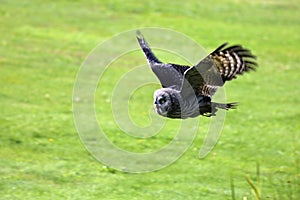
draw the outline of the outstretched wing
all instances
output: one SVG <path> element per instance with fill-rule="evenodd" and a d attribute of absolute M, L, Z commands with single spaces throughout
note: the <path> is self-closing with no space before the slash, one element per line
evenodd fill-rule
<path fill-rule="evenodd" d="M 181 87 L 183 79 L 184 72 L 191 67 L 187 66 L 185 66 L 169 63 L 162 63 L 154 54 L 143 36 L 140 31 L 137 31 L 136 34 L 137 39 L 139 43 L 139 44 L 143 51 L 152 70 L 158 78 L 163 88 L 164 87 L 171 87 L 175 88 L 179 90 Z"/>
<path fill-rule="evenodd" d="M 241 45 L 236 45 L 225 48 L 227 46 L 227 42 L 219 47 L 196 65 L 185 72 L 184 77 L 181 88 L 181 91 L 184 96 L 186 96 L 194 94 L 199 95 L 199 94 L 210 97 L 216 92 L 218 86 L 223 86 L 225 82 L 234 79 L 238 75 L 240 75 L 250 70 L 255 70 L 257 64 L 255 61 L 256 57 L 247 49 L 244 49 Z"/>

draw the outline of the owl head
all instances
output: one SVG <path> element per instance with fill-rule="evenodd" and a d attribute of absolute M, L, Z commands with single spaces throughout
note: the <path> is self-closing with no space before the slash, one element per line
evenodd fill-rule
<path fill-rule="evenodd" d="M 173 109 L 174 105 L 174 93 L 172 89 L 168 88 L 161 88 L 163 89 L 156 90 L 154 93 L 154 108 L 157 113 L 162 116 L 167 116 L 169 112 Z"/>

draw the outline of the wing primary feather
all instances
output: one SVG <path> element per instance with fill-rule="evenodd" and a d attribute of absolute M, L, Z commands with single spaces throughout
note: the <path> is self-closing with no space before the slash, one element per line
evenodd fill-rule
<path fill-rule="evenodd" d="M 138 30 L 136 32 L 136 36 L 140 46 L 142 49 L 149 63 L 162 63 L 154 54 L 146 41 L 142 33 Z"/>
<path fill-rule="evenodd" d="M 219 52 L 226 46 L 228 45 L 228 42 L 225 43 L 221 45 L 210 54 L 213 54 Z"/>
<path fill-rule="evenodd" d="M 252 54 L 253 53 L 249 50 L 244 48 L 240 45 L 234 45 L 223 49 L 219 47 L 226 47 L 223 45 L 219 46 L 214 52 L 210 54 L 211 58 L 214 62 L 224 82 L 229 81 L 233 79 L 238 75 L 244 74 L 243 73 L 251 70 L 255 70 L 258 65 L 256 61 L 256 56 Z"/>

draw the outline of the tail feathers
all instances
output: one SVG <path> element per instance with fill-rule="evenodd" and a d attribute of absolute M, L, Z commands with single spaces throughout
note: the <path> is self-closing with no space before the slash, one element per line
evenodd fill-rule
<path fill-rule="evenodd" d="M 212 105 L 213 109 L 216 108 L 220 108 L 226 110 L 232 109 L 236 109 L 236 108 L 238 104 L 237 102 L 229 103 L 225 104 L 219 103 L 214 103 L 213 101 Z"/>
<path fill-rule="evenodd" d="M 227 110 L 232 109 L 236 109 L 236 108 L 238 104 L 237 102 L 229 103 L 225 104 L 221 103 L 210 102 L 212 103 L 208 106 L 200 108 L 200 114 L 207 117 L 215 116 L 217 111 L 219 110 L 217 109 L 222 109 Z"/>
<path fill-rule="evenodd" d="M 140 31 L 138 29 L 136 32 L 136 36 L 140 46 L 142 49 L 149 63 L 162 63 L 162 62 L 158 60 L 158 59 L 153 53 L 151 49 L 147 43 L 144 37 Z"/>

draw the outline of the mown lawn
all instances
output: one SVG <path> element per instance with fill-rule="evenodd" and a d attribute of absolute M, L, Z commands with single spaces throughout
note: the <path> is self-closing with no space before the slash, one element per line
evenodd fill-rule
<path fill-rule="evenodd" d="M 262 199 L 300 199 L 300 193 L 300 108 L 299 85 L 300 69 L 299 63 L 300 53 L 300 0 L 285 1 L 281 0 L 249 1 L 236 0 L 206 1 L 167 2 L 156 0 L 141 2 L 118 0 L 112 2 L 107 0 L 97 1 L 42 1 L 0 0 L 0 19 L 0 112 L 0 199 L 202 199 L 257 199 L 256 189 Z M 233 44 L 242 44 L 253 51 L 257 56 L 260 67 L 257 72 L 249 73 L 226 85 L 227 101 L 240 101 L 239 109 L 228 112 L 222 134 L 215 148 L 205 159 L 199 159 L 198 154 L 210 121 L 206 118 L 200 118 L 200 127 L 196 139 L 183 156 L 173 164 L 159 171 L 140 174 L 132 174 L 117 171 L 101 164 L 90 155 L 81 142 L 73 121 L 72 104 L 73 85 L 80 66 L 92 49 L 100 43 L 121 32 L 143 27 L 156 27 L 169 28 L 185 34 L 210 51 L 222 43 L 227 41 Z M 109 117 L 111 110 L 97 105 L 97 115 L 100 120 L 104 117 L 105 121 L 103 129 L 107 129 L 109 137 L 118 144 L 135 149 L 135 145 L 143 145 L 141 150 L 148 151 L 166 143 L 173 133 L 170 127 L 170 135 L 149 139 L 140 140 L 122 137 L 123 133 L 112 125 Z M 154 86 L 136 94 L 131 115 L 141 124 L 150 122 L 141 111 L 147 103 L 152 104 L 152 91 L 158 87 Z M 137 51 L 134 57 L 123 65 L 121 70 L 116 66 L 111 68 L 111 79 L 115 80 L 139 60 L 144 60 L 142 53 Z M 104 82 L 103 93 L 111 91 L 111 84 Z M 101 100 L 102 96 L 98 91 L 96 96 Z"/>

